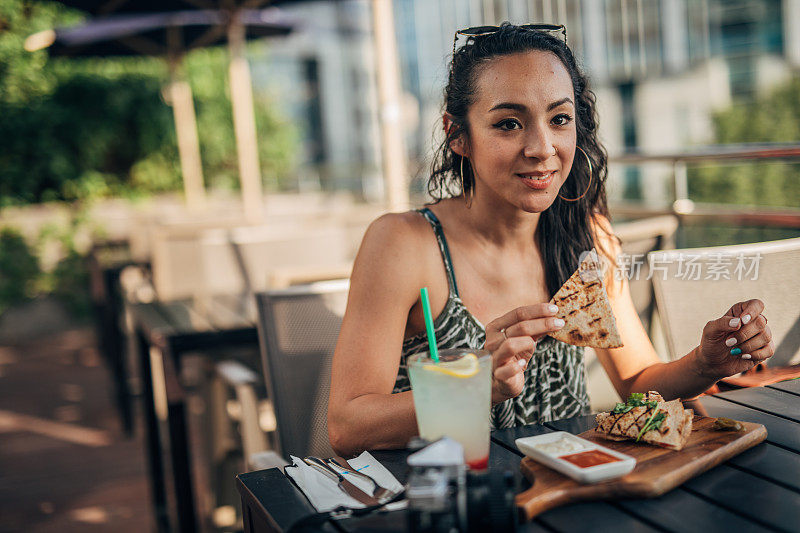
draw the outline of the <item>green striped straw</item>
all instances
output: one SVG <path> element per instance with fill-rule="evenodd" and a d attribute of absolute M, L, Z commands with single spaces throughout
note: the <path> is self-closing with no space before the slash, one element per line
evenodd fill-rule
<path fill-rule="evenodd" d="M 439 363 L 438 349 L 434 329 L 430 306 L 428 291 L 428 287 L 423 287 L 420 291 L 422 305 L 430 351 L 430 357 L 435 363 Z"/>

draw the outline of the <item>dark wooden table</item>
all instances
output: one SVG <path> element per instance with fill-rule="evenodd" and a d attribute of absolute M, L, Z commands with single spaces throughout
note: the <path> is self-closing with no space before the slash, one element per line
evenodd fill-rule
<path fill-rule="evenodd" d="M 701 415 L 721 416 L 764 424 L 768 431 L 767 441 L 691 480 L 660 498 L 577 503 L 554 509 L 521 526 L 519 530 L 529 532 L 554 531 L 610 531 L 621 532 L 675 531 L 720 532 L 776 531 L 795 532 L 800 530 L 800 379 L 762 388 L 744 389 L 703 397 L 693 405 Z M 277 468 L 238 475 L 237 485 L 242 498 L 246 532 L 282 531 L 313 510 L 301 492 Z M 521 455 L 514 444 L 516 438 L 558 430 L 579 433 L 595 426 L 591 415 L 542 424 L 493 432 L 490 454 L 490 468 L 518 471 Z M 397 511 L 361 518 L 353 518 L 326 523 L 327 531 L 405 531 L 405 511 Z M 405 451 L 373 453 L 402 483 L 406 480 Z"/>
<path fill-rule="evenodd" d="M 210 352 L 219 348 L 252 347 L 255 351 L 258 347 L 254 302 L 246 296 L 214 296 L 166 302 L 139 303 L 131 306 L 134 334 L 137 340 L 139 369 L 143 386 L 142 394 L 145 423 L 146 443 L 151 489 L 158 531 L 193 532 L 199 530 L 202 522 L 198 520 L 191 464 L 192 454 L 188 436 L 186 404 L 187 392 L 181 380 L 182 356 L 191 352 Z"/>

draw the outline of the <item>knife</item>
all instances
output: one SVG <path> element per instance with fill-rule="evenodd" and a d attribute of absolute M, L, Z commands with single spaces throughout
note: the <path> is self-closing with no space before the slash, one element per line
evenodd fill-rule
<path fill-rule="evenodd" d="M 374 497 L 368 494 L 346 479 L 335 470 L 327 465 L 322 459 L 312 456 L 304 458 L 305 463 L 314 468 L 333 480 L 337 482 L 338 486 L 344 493 L 365 505 L 370 506 L 382 505 L 380 501 Z"/>
<path fill-rule="evenodd" d="M 343 472 L 356 476 L 370 483 L 374 488 L 372 496 L 382 502 L 385 502 L 393 498 L 397 495 L 397 491 L 392 491 L 379 485 L 375 479 L 368 475 L 355 469 L 342 457 L 337 456 L 326 460 L 326 461 L 329 466 L 336 466 L 342 469 Z"/>

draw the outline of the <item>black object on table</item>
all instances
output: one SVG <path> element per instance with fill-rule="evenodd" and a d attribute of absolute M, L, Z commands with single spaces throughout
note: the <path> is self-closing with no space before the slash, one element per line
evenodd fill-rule
<path fill-rule="evenodd" d="M 765 442 L 694 478 L 669 493 L 655 499 L 622 499 L 604 502 L 585 502 L 572 504 L 550 510 L 521 526 L 520 531 L 609 531 L 622 532 L 677 531 L 719 532 L 796 531 L 800 521 L 800 379 L 762 388 L 744 389 L 701 398 L 693 405 L 701 415 L 721 416 L 764 424 L 769 432 Z M 314 510 L 305 497 L 279 469 L 271 469 L 237 475 L 237 487 L 242 497 L 246 533 L 287 530 L 295 521 Z M 558 430 L 580 433 L 594 426 L 593 416 L 581 416 L 570 419 L 492 432 L 489 469 L 507 469 L 518 472 L 521 455 L 513 442 L 516 438 Z M 405 531 L 406 517 L 403 510 L 360 518 L 351 518 L 328 523 L 332 531 Z M 405 452 L 401 451 L 372 452 L 401 482 L 405 482 Z"/>
<path fill-rule="evenodd" d="M 200 529 L 198 519 L 191 465 L 191 453 L 187 426 L 186 393 L 180 379 L 181 356 L 190 352 L 208 352 L 218 348 L 250 347 L 256 351 L 258 347 L 258 334 L 252 312 L 253 306 L 247 296 L 215 296 L 167 302 L 140 303 L 131 305 L 134 334 L 137 340 L 139 364 L 143 386 L 143 409 L 145 417 L 146 445 L 152 495 L 158 530 L 192 532 Z M 165 473 L 165 458 L 170 466 L 169 473 Z"/>

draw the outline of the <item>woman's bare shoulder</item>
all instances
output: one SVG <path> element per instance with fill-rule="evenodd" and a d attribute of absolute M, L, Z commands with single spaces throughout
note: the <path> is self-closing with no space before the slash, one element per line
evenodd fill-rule
<path fill-rule="evenodd" d="M 400 239 L 405 239 L 419 237 L 427 227 L 429 231 L 430 226 L 422 215 L 416 211 L 408 211 L 400 213 L 387 213 L 382 215 L 373 221 L 368 228 L 368 232 L 379 233 L 385 233 L 396 236 Z"/>
<path fill-rule="evenodd" d="M 409 212 L 384 214 L 370 224 L 363 238 L 354 267 L 354 275 L 367 272 L 380 274 L 381 276 L 390 275 L 398 279 L 407 279 L 423 275 L 424 258 L 429 247 L 425 245 L 428 239 L 433 239 L 433 233 L 428 223 L 420 213 L 411 211 Z"/>
<path fill-rule="evenodd" d="M 430 226 L 420 213 L 413 211 L 401 213 L 387 213 L 374 220 L 368 227 L 363 240 L 362 247 L 367 246 L 380 249 L 391 248 L 399 248 L 403 250 L 412 249 L 424 241 L 431 231 Z"/>

